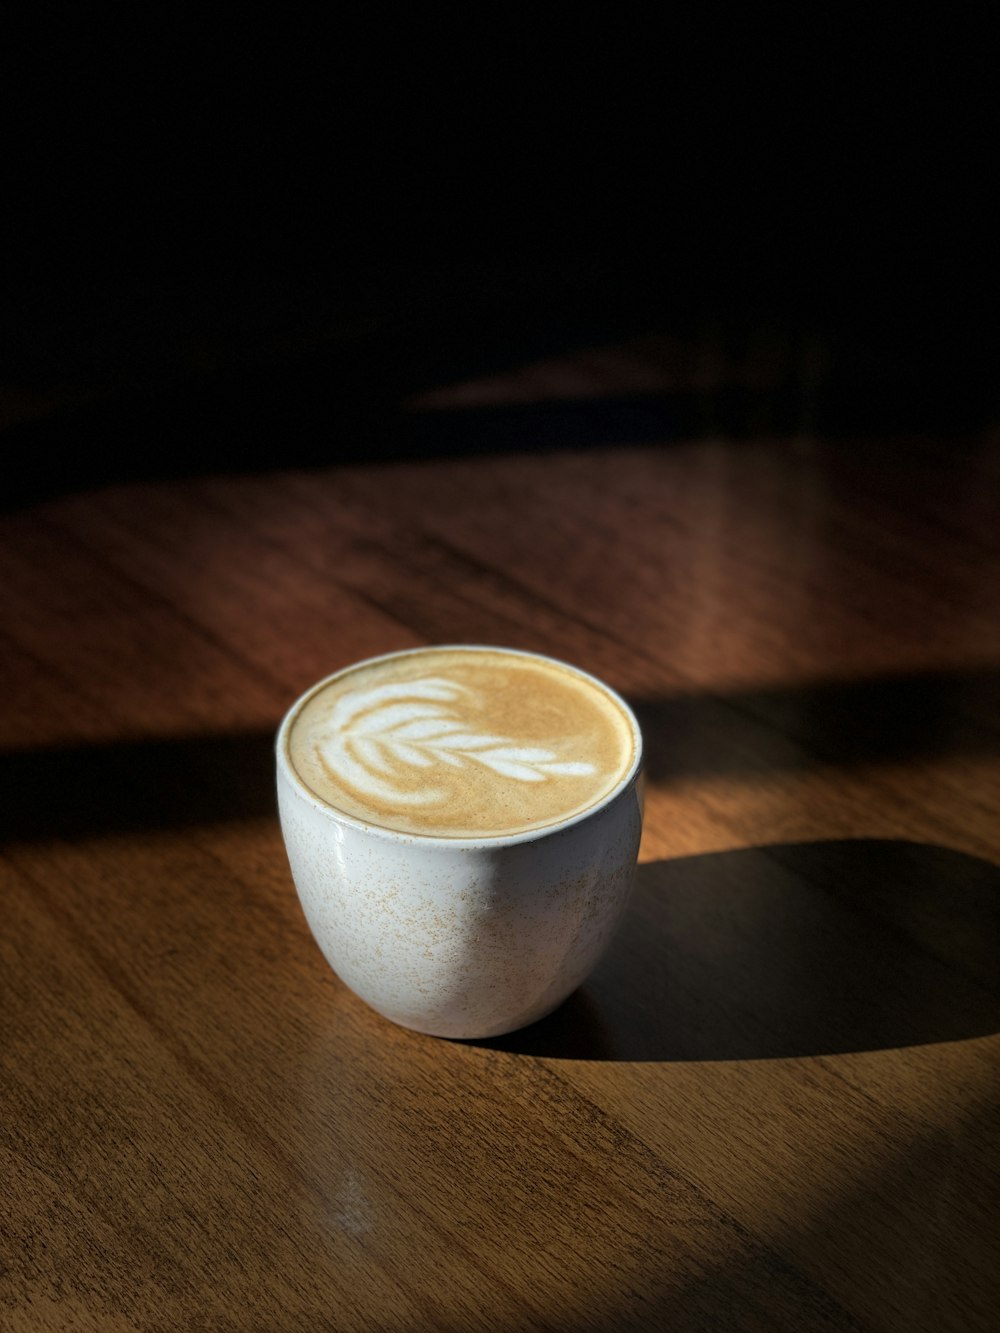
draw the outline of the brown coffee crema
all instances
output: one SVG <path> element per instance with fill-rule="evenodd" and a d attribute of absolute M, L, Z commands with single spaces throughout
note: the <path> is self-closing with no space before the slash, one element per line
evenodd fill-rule
<path fill-rule="evenodd" d="M 634 764 L 637 740 L 629 714 L 611 692 L 568 666 L 542 658 L 496 649 L 433 648 L 386 658 L 348 670 L 310 694 L 292 721 L 288 737 L 288 755 L 293 769 L 313 794 L 338 811 L 395 831 L 441 837 L 469 838 L 512 835 L 560 822 L 600 802 L 619 784 Z"/>

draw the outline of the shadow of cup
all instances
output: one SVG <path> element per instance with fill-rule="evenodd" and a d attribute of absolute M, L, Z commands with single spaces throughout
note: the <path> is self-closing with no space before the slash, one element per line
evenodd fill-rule
<path fill-rule="evenodd" d="M 648 1061 L 712 1061 L 808 1056 L 951 1041 L 1000 1032 L 1000 994 L 995 963 L 1000 951 L 1000 869 L 984 861 L 938 846 L 888 840 L 852 840 L 779 845 L 654 862 L 640 866 L 634 898 L 614 944 L 586 985 L 549 1018 L 521 1032 L 481 1044 L 512 1052 L 559 1058 Z"/>

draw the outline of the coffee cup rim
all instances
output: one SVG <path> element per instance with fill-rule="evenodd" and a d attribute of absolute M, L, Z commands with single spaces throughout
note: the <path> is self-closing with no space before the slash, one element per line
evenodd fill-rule
<path fill-rule="evenodd" d="M 458 850 L 481 848 L 492 849 L 534 842 L 565 831 L 591 819 L 612 805 L 638 781 L 643 761 L 643 737 L 634 712 L 618 691 L 590 672 L 563 660 L 544 653 L 495 645 L 446 643 L 426 645 L 384 653 L 350 663 L 314 683 L 296 699 L 286 712 L 278 728 L 275 744 L 278 769 L 301 798 L 333 821 L 398 844 Z M 634 748 L 633 758 L 627 770 L 604 796 L 586 808 L 555 822 L 512 833 L 454 837 L 393 829 L 340 810 L 315 793 L 298 774 L 288 754 L 288 742 L 295 719 L 309 700 L 337 679 L 358 670 L 400 658 L 428 653 L 452 651 L 486 652 L 526 658 L 566 670 L 587 681 L 611 697 L 621 710 L 632 733 Z"/>

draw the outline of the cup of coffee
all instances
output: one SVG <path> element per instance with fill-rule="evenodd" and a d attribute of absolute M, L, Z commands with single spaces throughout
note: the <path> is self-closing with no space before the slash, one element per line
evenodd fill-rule
<path fill-rule="evenodd" d="M 442 646 L 392 653 L 344 669 L 313 686 L 289 709 L 277 736 L 279 814 L 292 874 L 308 923 L 326 959 L 344 982 L 374 1009 L 398 1024 L 445 1038 L 486 1038 L 515 1030 L 547 1015 L 586 979 L 612 937 L 633 881 L 641 828 L 641 736 L 633 713 L 615 692 L 586 672 L 544 656 L 494 647 Z"/>

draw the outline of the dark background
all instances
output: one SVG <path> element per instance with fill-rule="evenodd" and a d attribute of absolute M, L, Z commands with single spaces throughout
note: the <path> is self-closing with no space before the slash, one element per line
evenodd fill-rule
<path fill-rule="evenodd" d="M 285 465 L 503 444 L 503 433 L 408 428 L 396 410 L 404 394 L 543 355 L 654 332 L 736 348 L 762 327 L 821 351 L 822 383 L 808 426 L 830 434 L 893 430 L 975 431 L 996 418 L 995 73 L 986 29 L 957 14 L 878 28 L 862 11 L 715 19 L 669 10 L 642 24 L 611 9 L 597 22 L 567 8 L 521 22 L 497 12 L 393 19 L 335 13 L 325 26 L 296 14 L 241 14 L 229 21 L 184 7 L 77 8 L 8 33 L 3 196 L 5 230 L 0 392 L 9 495 L 30 498 L 56 485 L 211 468 Z M 695 430 L 681 396 L 658 404 L 661 437 Z M 774 390 L 792 406 L 767 418 L 780 429 L 796 430 L 796 384 Z M 721 428 L 739 432 L 746 415 L 737 403 Z"/>

